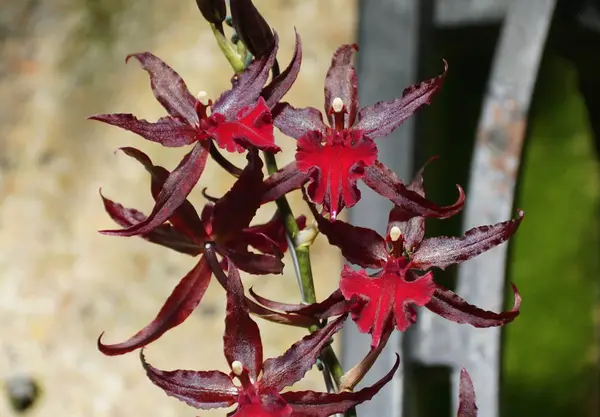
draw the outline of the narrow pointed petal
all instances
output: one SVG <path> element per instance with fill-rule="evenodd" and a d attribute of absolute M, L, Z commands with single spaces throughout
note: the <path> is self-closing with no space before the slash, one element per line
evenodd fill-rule
<path fill-rule="evenodd" d="M 147 233 L 167 221 L 182 204 L 197 182 L 203 171 L 206 163 L 208 153 L 201 143 L 197 143 L 194 147 L 183 159 L 178 166 L 169 176 L 156 200 L 155 206 L 147 219 L 131 227 L 121 230 L 110 230 L 100 231 L 104 234 L 119 236 L 132 236 Z"/>
<path fill-rule="evenodd" d="M 306 316 L 289 313 L 273 311 L 246 297 L 246 301 L 249 311 L 253 314 L 260 317 L 265 320 L 276 323 L 305 328 L 319 325 L 319 320 Z"/>
<path fill-rule="evenodd" d="M 254 248 L 264 253 L 272 253 L 273 249 L 272 245 L 275 245 L 279 252 L 284 253 L 288 248 L 288 244 L 286 238 L 286 231 L 279 211 L 276 211 L 270 221 L 266 223 L 249 227 L 244 230 L 244 234 L 246 235 L 246 241 Z M 306 217 L 302 215 L 295 218 L 299 230 L 304 230 L 306 227 Z"/>
<path fill-rule="evenodd" d="M 155 97 L 163 106 L 171 116 L 180 118 L 192 126 L 198 126 L 199 122 L 199 118 L 195 108 L 196 99 L 189 91 L 184 81 L 178 73 L 160 59 L 149 52 L 134 54 L 128 55 L 126 61 L 133 57 L 139 61 L 143 69 L 148 72 L 150 79 L 152 89 Z"/>
<path fill-rule="evenodd" d="M 114 344 L 104 344 L 101 342 L 102 334 L 99 338 L 97 344 L 99 349 L 103 354 L 111 356 L 124 354 L 146 345 L 156 340 L 167 331 L 183 322 L 194 310 L 200 302 L 210 282 L 211 271 L 208 265 L 202 257 L 194 268 L 183 278 L 175 288 L 153 321 L 125 342 Z"/>
<path fill-rule="evenodd" d="M 274 41 L 269 53 L 265 54 L 259 58 L 255 58 L 249 65 L 243 73 L 235 75 L 232 79 L 232 89 L 225 92 L 214 102 L 212 109 L 213 114 L 218 113 L 224 115 L 228 119 L 232 119 L 236 117 L 240 110 L 255 104 L 262 91 L 269 76 L 269 72 L 273 66 L 278 48 L 278 38 L 276 32 L 274 35 Z"/>
<path fill-rule="evenodd" d="M 344 257 L 348 262 L 362 266 L 364 268 L 382 268 L 386 261 L 388 256 L 385 239 L 376 232 L 370 229 L 351 225 L 342 221 L 336 220 L 332 222 L 320 215 L 312 204 L 308 204 L 317 222 L 320 232 L 326 236 L 330 244 L 336 246 L 341 250 Z"/>
<path fill-rule="evenodd" d="M 188 236 L 196 242 L 203 242 L 207 237 L 203 224 L 199 217 L 197 212 L 192 204 L 186 199 L 175 211 L 172 216 L 168 219 L 177 231 Z M 170 175 L 170 172 L 162 166 L 154 165 L 152 161 L 144 152 L 132 147 L 123 147 L 119 149 L 129 156 L 133 158 L 143 165 L 147 171 L 151 176 L 151 190 L 154 200 L 157 201 L 164 186 Z"/>
<path fill-rule="evenodd" d="M 268 152 L 275 153 L 281 150 L 274 142 L 273 125 L 272 117 L 269 109 L 266 105 L 264 99 L 260 97 L 256 105 L 247 107 L 240 110 L 236 117 L 229 121 L 224 119 L 216 123 L 215 127 L 209 127 L 207 130 L 214 138 L 219 147 L 223 148 L 231 152 L 242 152 L 246 149 L 253 147 Z"/>
<path fill-rule="evenodd" d="M 399 356 L 396 353 L 396 362 L 390 371 L 381 379 L 373 385 L 354 392 L 344 392 L 336 394 L 320 393 L 311 391 L 291 392 L 286 392 L 281 394 L 283 397 L 293 409 L 292 417 L 326 417 L 334 414 L 343 412 L 352 407 L 372 399 L 392 378 L 398 367 L 400 362 Z"/>
<path fill-rule="evenodd" d="M 476 405 L 476 397 L 474 387 L 471 379 L 468 373 L 465 368 L 462 367 L 460 377 L 459 407 L 457 417 L 477 417 L 478 413 L 478 409 Z"/>
<path fill-rule="evenodd" d="M 327 126 L 323 121 L 322 115 L 320 111 L 311 107 L 297 109 L 285 102 L 279 104 L 273 109 L 274 125 L 283 133 L 287 136 L 297 139 L 313 131 L 317 131 L 325 134 L 327 130 Z"/>
<path fill-rule="evenodd" d="M 135 133 L 146 139 L 160 144 L 166 147 L 181 147 L 193 143 L 197 138 L 197 134 L 196 129 L 178 119 L 171 117 L 162 117 L 156 122 L 152 122 L 142 119 L 138 119 L 131 114 L 102 114 L 89 117 L 89 119 L 103 122 Z"/>
<path fill-rule="evenodd" d="M 240 176 L 227 193 L 215 203 L 212 216 L 212 233 L 219 236 L 219 240 L 236 239 L 241 231 L 248 226 L 260 206 L 261 200 L 261 195 L 260 190 L 262 186 L 263 176 L 262 168 L 263 164 L 257 152 L 254 149 L 247 154 L 247 164 Z"/>
<path fill-rule="evenodd" d="M 512 289 L 514 293 L 514 303 L 512 309 L 501 313 L 497 313 L 481 309 L 468 303 L 463 299 L 451 291 L 438 285 L 431 300 L 425 307 L 444 318 L 457 323 L 468 324 L 478 328 L 482 328 L 502 326 L 512 321 L 518 316 L 521 302 L 521 297 L 516 287 L 511 284 Z"/>
<path fill-rule="evenodd" d="M 263 193 L 261 202 L 262 204 L 273 201 L 283 196 L 292 191 L 300 188 L 309 180 L 309 176 L 303 172 L 299 170 L 295 161 L 293 161 L 285 166 L 275 173 L 269 176 L 264 182 Z"/>
<path fill-rule="evenodd" d="M 139 235 L 144 239 L 150 242 L 161 245 L 182 253 L 188 254 L 193 256 L 198 255 L 201 251 L 198 245 L 192 240 L 184 234 L 175 229 L 171 224 L 163 224 L 147 234 Z M 105 197 L 100 193 L 106 211 L 113 220 L 122 227 L 129 227 L 146 219 L 145 215 L 137 210 L 123 207 L 123 206 Z"/>
<path fill-rule="evenodd" d="M 148 377 L 153 384 L 164 390 L 167 395 L 174 397 L 184 402 L 193 407 L 200 409 L 211 409 L 231 406 L 237 401 L 238 389 L 227 374 L 219 371 L 204 371 L 206 372 L 184 370 L 164 371 L 155 368 L 145 361 L 144 355 L 141 352 L 140 356 L 142 363 Z"/>
<path fill-rule="evenodd" d="M 267 359 L 263 365 L 263 376 L 261 382 L 264 387 L 279 392 L 284 388 L 293 384 L 303 378 L 307 371 L 311 369 L 319 356 L 323 347 L 330 342 L 333 335 L 339 331 L 342 327 L 347 315 L 342 315 L 319 330 L 305 337 L 291 346 L 284 354 L 276 358 Z"/>
<path fill-rule="evenodd" d="M 493 225 L 489 226 L 482 226 L 471 229 L 465 233 L 463 237 L 438 237 L 425 239 L 420 246 L 411 259 L 414 268 L 425 270 L 434 267 L 443 269 L 450 265 L 459 263 L 470 259 L 499 245 L 509 239 L 517 230 L 523 218 L 524 214 L 523 210 L 518 210 L 518 217 L 514 219 Z"/>
<path fill-rule="evenodd" d="M 334 291 L 328 298 L 319 303 L 308 304 L 292 304 L 279 302 L 268 299 L 259 295 L 250 287 L 249 292 L 254 299 L 260 304 L 270 309 L 286 312 L 299 313 L 309 316 L 321 316 L 323 312 L 328 310 L 332 307 L 345 300 L 343 296 L 339 290 Z M 339 312 L 340 315 L 346 312 L 346 311 Z M 332 317 L 329 315 L 324 317 Z M 339 315 L 337 314 L 331 314 L 334 315 Z"/>
<path fill-rule="evenodd" d="M 404 90 L 401 97 L 387 102 L 378 102 L 373 105 L 362 108 L 358 114 L 358 121 L 354 128 L 363 130 L 365 134 L 371 138 L 383 137 L 389 134 L 399 126 L 409 117 L 423 106 L 430 103 L 432 96 L 440 90 L 448 68 L 446 61 L 444 61 L 444 72 L 439 76 L 409 87 Z"/>
<path fill-rule="evenodd" d="M 245 300 L 244 290 L 241 281 L 238 270 L 232 262 L 228 260 L 227 297 L 227 310 L 225 320 L 224 347 L 225 357 L 230 365 L 235 361 L 240 361 L 249 372 L 251 378 L 256 381 L 259 374 L 262 368 L 263 358 L 262 344 L 259 329 L 256 323 L 251 318 Z"/>
<path fill-rule="evenodd" d="M 250 252 L 246 250 L 242 250 L 238 248 L 231 250 L 226 247 L 219 247 L 219 251 L 222 255 L 226 256 L 240 269 L 254 275 L 277 274 L 282 274 L 284 265 L 282 261 L 282 255 L 259 254 Z"/>
<path fill-rule="evenodd" d="M 352 62 L 353 56 L 358 49 L 356 44 L 342 45 L 334 54 L 328 71 L 325 80 L 325 111 L 328 112 L 335 98 L 340 98 L 346 107 L 347 113 L 345 116 L 345 127 L 350 127 L 354 125 L 359 104 L 358 99 L 358 85 L 356 72 Z M 328 115 L 329 122 L 331 126 L 335 125 L 332 115 Z"/>
<path fill-rule="evenodd" d="M 272 80 L 262 91 L 261 95 L 266 101 L 267 106 L 272 109 L 284 96 L 289 90 L 295 81 L 299 73 L 302 59 L 302 49 L 300 36 L 296 30 L 295 32 L 295 49 L 291 61 L 284 71 Z"/>
<path fill-rule="evenodd" d="M 394 172 L 378 161 L 372 165 L 365 168 L 365 174 L 363 178 L 363 182 L 377 193 L 386 198 L 406 212 L 411 213 L 416 216 L 421 216 L 427 218 L 448 218 L 458 213 L 464 205 L 465 195 L 461 187 L 457 185 L 459 196 L 457 200 L 454 204 L 447 206 L 439 206 L 415 192 L 407 188 Z"/>
<path fill-rule="evenodd" d="M 259 57 L 268 52 L 269 48 L 273 43 L 274 37 L 272 29 L 261 14 L 254 5 L 252 0 L 234 0 L 229 3 L 233 26 L 240 39 L 248 49 L 255 57 Z"/>

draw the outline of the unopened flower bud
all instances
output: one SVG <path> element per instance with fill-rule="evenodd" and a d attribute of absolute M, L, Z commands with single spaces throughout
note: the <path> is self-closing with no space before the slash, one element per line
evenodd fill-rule
<path fill-rule="evenodd" d="M 296 247 L 309 247 L 314 241 L 318 235 L 319 231 L 316 225 L 314 223 L 299 231 L 296 237 L 295 242 Z"/>
<path fill-rule="evenodd" d="M 222 23 L 225 19 L 226 15 L 226 7 L 225 0 L 196 0 L 197 5 L 199 9 L 205 20 L 213 24 L 218 28 L 221 33 L 223 33 L 223 28 Z"/>

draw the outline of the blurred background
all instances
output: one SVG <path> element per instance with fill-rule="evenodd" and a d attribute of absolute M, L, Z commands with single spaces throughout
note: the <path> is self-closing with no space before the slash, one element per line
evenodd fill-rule
<path fill-rule="evenodd" d="M 124 64 L 126 54 L 149 50 L 166 61 L 183 76 L 192 92 L 206 90 L 212 98 L 229 86 L 229 68 L 194 2 L 103 0 L 0 0 L 0 381 L 0 417 L 19 415 L 7 393 L 14 385 L 33 380 L 40 392 L 27 412 L 32 416 L 194 416 L 198 412 L 164 395 L 146 380 L 136 354 L 108 358 L 96 351 L 96 338 L 104 330 L 107 343 L 124 340 L 150 321 L 180 278 L 193 266 L 194 260 L 135 238 L 102 237 L 96 231 L 113 225 L 103 210 L 98 191 L 123 204 L 149 212 L 152 205 L 147 174 L 139 165 L 113 150 L 122 146 L 136 146 L 149 154 L 155 162 L 173 169 L 186 150 L 161 148 L 132 134 L 85 119 L 95 113 L 130 112 L 153 121 L 164 113 L 149 89 L 148 77 L 135 62 Z M 594 416 L 598 402 L 600 243 L 600 180 L 598 160 L 587 114 L 577 87 L 577 72 L 557 49 L 546 49 L 534 98 L 516 205 L 528 212 L 511 248 L 510 279 L 517 284 L 524 298 L 521 316 L 505 330 L 503 402 L 505 416 Z M 451 201 L 455 183 L 466 184 L 472 140 L 499 25 L 482 26 L 436 32 L 436 50 L 429 53 L 438 69 L 441 57 L 449 61 L 451 71 L 441 95 L 423 112 L 427 121 L 427 139 L 423 153 L 442 157 L 428 170 L 427 181 L 433 201 Z M 304 41 L 302 72 L 287 98 L 297 106 L 323 107 L 323 80 L 334 50 L 342 43 L 355 42 L 359 15 L 354 0 L 255 0 L 257 6 L 280 35 L 280 60 L 287 63 L 293 50 L 294 25 Z M 221 346 L 224 302 L 221 289 L 212 284 L 198 310 L 182 325 L 170 331 L 146 350 L 149 361 L 162 369 L 227 369 Z M 320 236 L 312 252 L 318 294 L 322 299 L 336 286 L 342 261 L 336 248 L 331 250 Z M 251 277 L 248 281 L 260 294 L 283 301 L 298 302 L 298 289 L 291 268 L 282 276 Z M 266 358 L 281 353 L 305 331 L 261 323 Z M 233 181 L 212 163 L 205 171 L 191 201 L 202 205 L 201 187 L 220 195 Z M 280 166 L 293 158 L 294 141 L 280 137 Z M 433 226 L 432 232 L 448 234 L 461 232 L 458 220 Z M 297 387 L 321 387 L 320 374 L 314 372 Z M 298 195 L 292 196 L 297 215 L 304 211 Z M 274 207 L 266 207 L 258 217 L 268 219 Z M 431 415 L 446 415 L 432 407 Z M 223 415 L 223 410 L 201 415 Z"/>

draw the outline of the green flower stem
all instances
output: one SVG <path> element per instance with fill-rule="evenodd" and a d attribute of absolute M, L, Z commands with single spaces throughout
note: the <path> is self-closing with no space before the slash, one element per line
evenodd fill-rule
<path fill-rule="evenodd" d="M 293 258 L 297 260 L 301 289 L 303 296 L 303 302 L 310 304 L 317 303 L 310 258 L 310 251 L 308 246 L 297 246 L 293 244 L 288 246 Z M 286 197 L 284 196 L 276 200 L 277 207 L 283 218 L 285 228 L 291 242 L 295 242 L 299 229 L 292 211 Z M 339 388 L 342 377 L 344 373 L 340 362 L 331 346 L 326 346 L 322 353 L 321 358 L 331 373 L 337 389 Z M 268 172 L 272 174 L 278 170 L 274 155 L 264 152 L 265 160 Z M 309 330 L 312 332 L 318 330 L 318 326 L 312 326 Z"/>
<path fill-rule="evenodd" d="M 219 47 L 225 57 L 232 67 L 235 73 L 239 74 L 243 72 L 245 68 L 245 64 L 242 58 L 238 52 L 237 47 L 230 42 L 217 28 L 214 24 L 210 24 L 211 29 Z"/>

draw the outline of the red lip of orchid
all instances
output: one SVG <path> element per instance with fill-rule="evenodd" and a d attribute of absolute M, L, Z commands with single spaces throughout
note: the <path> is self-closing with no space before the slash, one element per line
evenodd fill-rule
<path fill-rule="evenodd" d="M 275 199 L 280 195 L 309 182 L 308 194 L 314 203 L 323 205 L 324 210 L 334 220 L 342 207 L 352 207 L 361 197 L 356 183 L 360 178 L 375 191 L 390 199 L 395 198 L 395 204 L 409 206 L 419 215 L 442 218 L 455 214 L 462 206 L 462 189 L 458 202 L 448 207 L 440 207 L 408 191 L 397 177 L 377 160 L 378 152 L 374 139 L 389 134 L 422 106 L 429 103 L 433 95 L 440 89 L 448 67 L 444 60 L 445 69 L 442 75 L 405 89 L 401 98 L 386 102 L 381 102 L 359 109 L 356 71 L 352 63 L 353 53 L 358 50 L 357 45 L 344 45 L 335 52 L 325 80 L 325 108 L 329 125 L 323 122 L 323 117 L 320 111 L 314 108 L 297 109 L 286 103 L 282 103 L 274 109 L 275 125 L 285 134 L 297 139 L 297 149 L 295 161 L 267 180 L 266 202 Z"/>
<path fill-rule="evenodd" d="M 244 292 L 237 270 L 233 264 L 228 264 L 229 277 L 220 279 L 228 283 L 227 294 L 227 312 L 225 320 L 224 353 L 232 372 L 228 374 L 218 371 L 189 371 L 185 370 L 161 371 L 148 364 L 141 354 L 142 363 L 150 380 L 168 394 L 196 408 L 205 409 L 227 407 L 236 404 L 237 408 L 229 415 L 239 417 L 323 417 L 344 411 L 351 407 L 370 399 L 391 379 L 399 364 L 398 359 L 390 372 L 374 385 L 355 392 L 329 393 L 310 391 L 295 392 L 291 391 L 281 392 L 284 388 L 300 380 L 316 361 L 322 349 L 334 334 L 342 328 L 346 315 L 342 315 L 319 330 L 294 344 L 280 357 L 263 360 L 262 345 L 259 328 L 251 318 L 244 300 Z"/>

